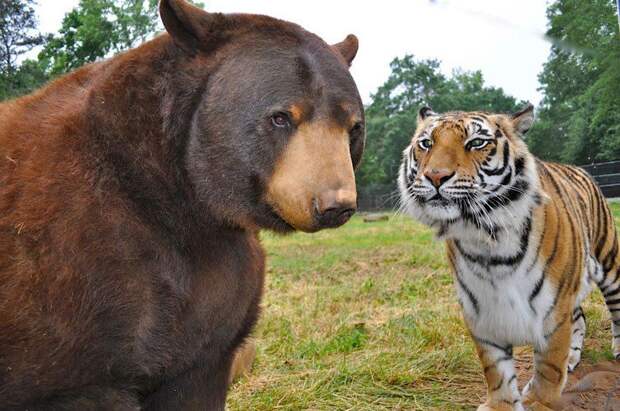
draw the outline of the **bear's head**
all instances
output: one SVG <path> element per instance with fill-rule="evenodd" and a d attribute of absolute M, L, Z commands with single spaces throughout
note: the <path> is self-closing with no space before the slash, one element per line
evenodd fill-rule
<path fill-rule="evenodd" d="M 331 46 L 295 24 L 259 15 L 208 13 L 181 0 L 161 0 L 160 7 L 162 20 L 177 49 L 190 61 L 193 73 L 204 73 L 202 86 L 197 84 L 196 109 L 192 117 L 184 158 L 186 170 L 198 200 L 210 213 L 228 223 L 240 227 L 266 228 L 284 232 L 296 229 L 309 232 L 344 224 L 356 210 L 356 191 L 354 169 L 360 161 L 364 145 L 365 131 L 363 104 L 348 68 L 359 49 L 357 39 L 350 34 L 343 42 Z"/>

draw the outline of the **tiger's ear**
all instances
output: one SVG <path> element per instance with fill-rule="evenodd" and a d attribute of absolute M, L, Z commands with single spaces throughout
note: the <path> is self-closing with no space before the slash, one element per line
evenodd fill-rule
<path fill-rule="evenodd" d="M 430 107 L 426 106 L 420 108 L 417 119 L 418 123 L 422 122 L 422 121 L 431 116 L 433 116 L 437 115 Z"/>
<path fill-rule="evenodd" d="M 534 107 L 530 102 L 523 109 L 511 115 L 510 119 L 511 119 L 514 129 L 520 134 L 525 134 L 531 127 L 533 123 L 534 119 Z"/>
<path fill-rule="evenodd" d="M 348 66 L 350 67 L 358 51 L 359 46 L 359 42 L 356 36 L 350 33 L 343 41 L 336 44 L 332 45 L 332 48 L 336 50 L 344 59 Z"/>
<path fill-rule="evenodd" d="M 184 0 L 161 0 L 159 6 L 160 15 L 165 28 L 170 35 L 177 46 L 192 55 L 196 54 L 199 49 L 207 47 L 207 40 L 213 40 L 220 27 L 223 27 L 227 17 L 219 13 L 208 13 L 201 9 L 188 3 Z"/>

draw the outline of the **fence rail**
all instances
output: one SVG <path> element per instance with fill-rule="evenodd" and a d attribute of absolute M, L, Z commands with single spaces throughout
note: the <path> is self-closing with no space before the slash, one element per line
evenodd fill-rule
<path fill-rule="evenodd" d="M 616 197 L 620 197 L 620 160 L 580 166 L 584 169 L 591 175 L 600 187 L 602 192 L 607 198 Z"/>

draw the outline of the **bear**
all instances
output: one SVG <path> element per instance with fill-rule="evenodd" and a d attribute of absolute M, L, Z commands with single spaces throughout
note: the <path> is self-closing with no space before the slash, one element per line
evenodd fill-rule
<path fill-rule="evenodd" d="M 109 59 L 87 65 L 26 96 L 0 104 L 0 410 L 224 410 L 232 359 L 258 320 L 266 260 L 258 235 L 263 229 L 283 233 L 341 227 L 357 209 L 354 169 L 361 160 L 365 140 L 364 107 L 349 69 L 359 47 L 354 35 L 333 46 L 295 24 L 260 15 L 209 13 L 182 0 L 160 0 L 160 13 L 166 32 L 136 48 Z"/>

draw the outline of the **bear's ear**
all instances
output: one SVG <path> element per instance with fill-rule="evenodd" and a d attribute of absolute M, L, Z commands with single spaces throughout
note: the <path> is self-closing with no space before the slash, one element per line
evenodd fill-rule
<path fill-rule="evenodd" d="M 356 36 L 350 33 L 343 41 L 333 45 L 332 46 L 344 59 L 350 68 L 352 62 L 356 55 L 359 47 L 359 42 Z"/>
<path fill-rule="evenodd" d="M 521 134 L 525 134 L 531 127 L 533 123 L 534 119 L 534 106 L 529 102 L 523 109 L 511 115 L 511 120 L 516 131 Z"/>
<path fill-rule="evenodd" d="M 430 107 L 426 106 L 420 108 L 417 119 L 418 123 L 422 122 L 422 121 L 431 116 L 437 115 Z"/>
<path fill-rule="evenodd" d="M 225 17 L 219 13 L 208 13 L 201 9 L 188 3 L 184 0 L 161 0 L 159 5 L 160 15 L 165 28 L 174 40 L 175 44 L 190 54 L 195 54 L 200 48 L 204 48 L 209 35 L 215 31 L 217 26 Z"/>

